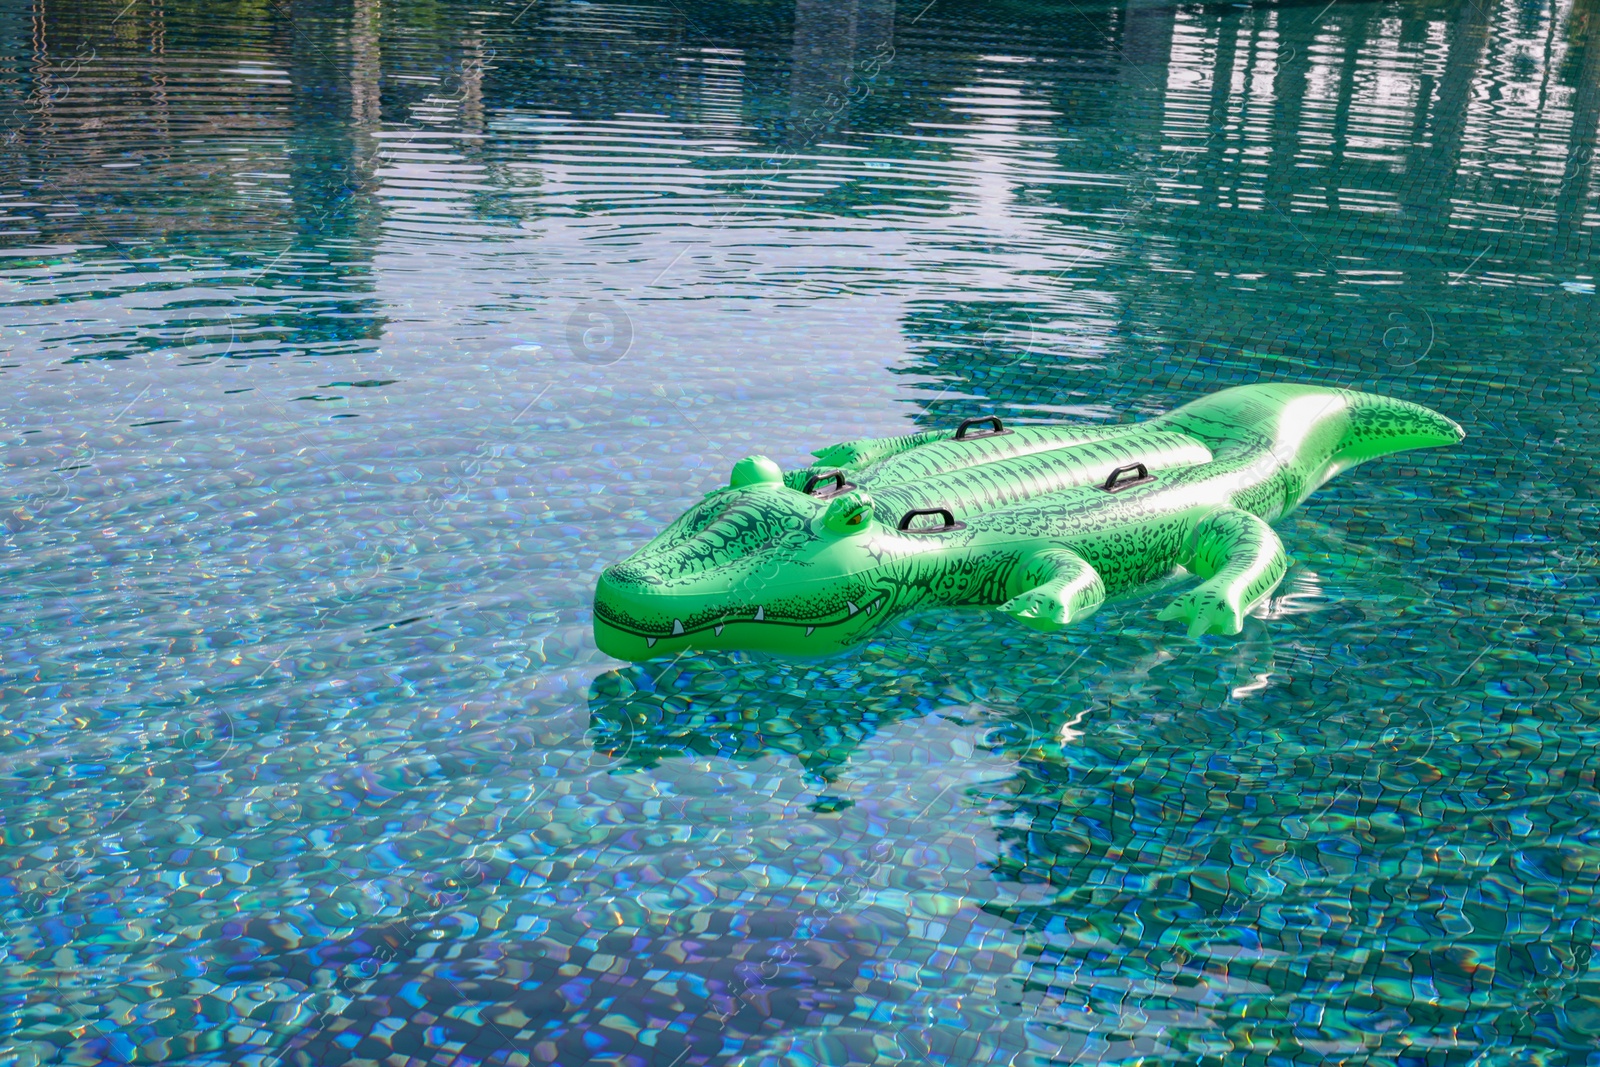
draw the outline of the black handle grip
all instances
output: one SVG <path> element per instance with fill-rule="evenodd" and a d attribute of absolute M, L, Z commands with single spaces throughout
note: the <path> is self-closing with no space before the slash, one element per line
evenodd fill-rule
<path fill-rule="evenodd" d="M 963 524 L 957 522 L 952 512 L 945 507 L 911 509 L 903 515 L 898 524 L 898 530 L 913 533 L 932 533 L 943 532 L 962 528 Z M 913 530 L 910 525 L 916 518 L 928 515 L 935 515 L 943 517 L 943 524 L 938 527 L 926 527 Z"/>
<path fill-rule="evenodd" d="M 1105 492 L 1116 492 L 1126 488 L 1152 480 L 1145 463 L 1140 462 L 1117 467 L 1113 470 L 1101 487 Z M 1138 477 L 1119 483 L 1120 476 L 1130 472 L 1136 472 Z"/>
<path fill-rule="evenodd" d="M 835 482 L 834 488 L 824 492 L 823 497 L 835 496 L 855 487 L 846 480 L 845 474 L 840 470 L 812 475 L 806 482 L 803 491 L 807 495 L 812 495 L 819 484 L 830 480 Z"/>
<path fill-rule="evenodd" d="M 977 437 L 998 435 L 1007 433 L 999 417 L 991 415 L 972 418 L 964 420 L 959 424 L 953 439 L 957 441 L 967 439 L 967 432 L 971 426 L 987 423 L 992 423 L 993 429 L 973 436 Z"/>

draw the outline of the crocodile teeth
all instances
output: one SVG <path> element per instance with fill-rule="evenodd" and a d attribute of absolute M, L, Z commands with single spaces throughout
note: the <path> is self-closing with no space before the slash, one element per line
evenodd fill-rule
<path fill-rule="evenodd" d="M 652 647 L 656 644 L 658 639 L 654 637 L 648 637 L 647 640 L 647 647 Z"/>
<path fill-rule="evenodd" d="M 758 606 L 756 613 L 754 617 L 754 621 L 764 621 L 764 606 Z"/>
<path fill-rule="evenodd" d="M 714 633 L 717 637 L 722 633 L 724 626 L 723 624 L 718 624 L 714 626 Z"/>
<path fill-rule="evenodd" d="M 860 610 L 855 603 L 847 601 L 848 614 L 852 616 Z"/>
<path fill-rule="evenodd" d="M 814 632 L 815 628 L 814 626 L 808 626 L 806 630 L 806 636 L 810 636 Z"/>
<path fill-rule="evenodd" d="M 682 622 L 678 619 L 674 619 L 672 631 L 672 635 L 680 635 L 685 632 Z"/>

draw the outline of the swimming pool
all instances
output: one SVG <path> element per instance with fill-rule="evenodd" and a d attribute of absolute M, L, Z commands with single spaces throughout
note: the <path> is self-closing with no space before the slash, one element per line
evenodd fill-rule
<path fill-rule="evenodd" d="M 1184 1063 L 1585 1064 L 1600 1062 L 1600 981 L 1592 973 L 1596 837 L 1594 284 L 1600 11 L 1592 2 L 1220 4 L 760 0 L 756 2 L 35 0 L 0 11 L 5 177 L 0 203 L 0 517 L 0 885 L 5 1063 L 570 1064 Z M 1380 460 L 1332 482 L 1279 527 L 1294 564 L 1271 604 L 1236 638 L 1189 639 L 1154 616 L 1169 594 L 1153 590 L 1048 637 L 980 611 L 909 617 L 850 654 L 798 664 L 730 654 L 624 666 L 593 648 L 589 611 L 595 578 L 756 451 L 791 467 L 825 444 L 998 414 L 1012 422 L 1135 422 L 1229 384 L 1311 380 L 1418 400 L 1464 425 L 1463 445 Z"/>

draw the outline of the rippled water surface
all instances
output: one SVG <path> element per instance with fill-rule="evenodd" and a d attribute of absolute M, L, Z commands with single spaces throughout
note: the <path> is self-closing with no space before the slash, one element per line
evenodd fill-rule
<path fill-rule="evenodd" d="M 1600 979 L 1591 971 L 1599 868 L 1594 331 L 1600 14 L 1596 0 L 1181 5 L 1027 0 L 511 0 L 18 0 L 0 6 L 0 997 L 1 1064 L 373 1065 L 1192 1064 L 1600 1064 Z M 589 635 L 593 580 L 755 451 L 798 465 L 813 447 L 993 412 L 1015 421 L 1135 421 L 1230 384 L 1277 379 L 1350 385 L 1430 404 L 1467 427 L 1463 446 L 1376 461 L 1327 486 L 1280 527 L 1295 566 L 1239 637 L 1192 640 L 1154 616 L 1173 592 L 1153 589 L 1050 637 L 979 610 L 911 617 L 851 654 L 804 664 L 711 654 L 640 667 L 606 660 Z"/>

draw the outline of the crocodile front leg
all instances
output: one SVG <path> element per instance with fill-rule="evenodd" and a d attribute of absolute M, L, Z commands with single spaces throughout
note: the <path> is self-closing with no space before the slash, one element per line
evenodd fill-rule
<path fill-rule="evenodd" d="M 1268 524 L 1257 516 L 1236 508 L 1222 508 L 1199 522 L 1188 538 L 1179 562 L 1205 580 L 1181 595 L 1159 614 L 1160 621 L 1176 619 L 1188 622 L 1190 637 L 1211 633 L 1231 635 L 1241 632 L 1243 616 L 1275 588 L 1286 572 L 1288 563 L 1280 540 Z"/>
<path fill-rule="evenodd" d="M 998 608 L 1033 629 L 1046 631 L 1059 629 L 1092 613 L 1104 600 L 1105 588 L 1101 577 L 1088 562 L 1067 548 L 1042 550 L 1025 560 L 1009 580 L 1007 591 L 1012 597 Z"/>

